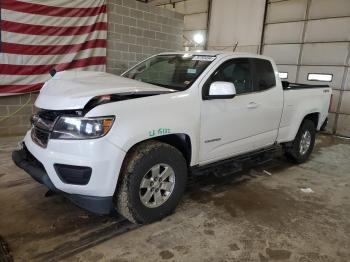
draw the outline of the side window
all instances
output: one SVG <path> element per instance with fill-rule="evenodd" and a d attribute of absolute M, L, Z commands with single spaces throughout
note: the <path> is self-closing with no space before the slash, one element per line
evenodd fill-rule
<path fill-rule="evenodd" d="M 262 91 L 270 88 L 275 86 L 276 84 L 275 76 L 273 68 L 270 61 L 262 59 L 252 59 L 252 63 L 254 64 L 255 68 L 256 78 L 256 82 L 254 85 L 254 91 Z"/>
<path fill-rule="evenodd" d="M 209 84 L 218 81 L 232 82 L 235 86 L 237 94 L 241 94 L 248 93 L 253 91 L 253 76 L 251 68 L 249 59 L 233 59 L 223 63 L 214 73 L 211 77 Z"/>

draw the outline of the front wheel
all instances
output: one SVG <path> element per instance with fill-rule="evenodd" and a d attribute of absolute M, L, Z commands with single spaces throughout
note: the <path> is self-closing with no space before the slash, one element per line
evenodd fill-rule
<path fill-rule="evenodd" d="M 297 164 L 303 163 L 307 160 L 312 152 L 315 143 L 316 129 L 315 124 L 310 120 L 306 119 L 302 123 L 294 140 L 284 146 L 284 151 L 286 158 L 290 161 L 294 163 L 299 163 Z"/>
<path fill-rule="evenodd" d="M 186 185 L 187 175 L 187 164 L 181 152 L 174 147 L 167 144 L 156 141 L 147 141 L 138 145 L 129 152 L 124 162 L 120 176 L 118 186 L 114 198 L 114 203 L 118 212 L 132 222 L 142 224 L 149 223 L 160 219 L 168 215 L 173 212 L 182 196 Z"/>

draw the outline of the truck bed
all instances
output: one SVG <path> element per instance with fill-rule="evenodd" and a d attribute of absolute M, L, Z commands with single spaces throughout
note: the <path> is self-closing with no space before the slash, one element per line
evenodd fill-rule
<path fill-rule="evenodd" d="M 317 130 L 320 130 L 328 115 L 330 104 L 332 89 L 327 85 L 310 85 L 304 84 L 288 83 L 288 86 L 283 82 L 283 94 L 284 104 L 278 137 L 278 141 L 279 143 L 291 141 L 293 140 L 304 117 L 309 114 L 314 114 L 317 119 Z"/>
<path fill-rule="evenodd" d="M 282 81 L 282 84 L 283 90 L 287 90 L 304 89 L 308 89 L 323 88 L 327 88 L 330 86 L 328 85 L 315 85 L 307 84 L 295 83 L 291 83 L 286 81 Z"/>

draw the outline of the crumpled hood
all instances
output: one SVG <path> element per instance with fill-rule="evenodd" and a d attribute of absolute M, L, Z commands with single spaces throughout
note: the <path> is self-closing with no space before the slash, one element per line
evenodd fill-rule
<path fill-rule="evenodd" d="M 56 75 L 45 83 L 35 103 L 35 106 L 42 109 L 55 110 L 60 110 L 81 109 L 94 97 L 101 95 L 131 93 L 139 94 L 146 93 L 159 93 L 175 91 L 173 90 L 153 85 L 130 79 L 103 72 L 81 71 L 63 71 L 56 73 Z"/>

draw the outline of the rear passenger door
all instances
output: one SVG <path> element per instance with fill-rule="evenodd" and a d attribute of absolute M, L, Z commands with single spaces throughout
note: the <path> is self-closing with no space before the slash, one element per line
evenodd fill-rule
<path fill-rule="evenodd" d="M 254 149 L 259 149 L 273 144 L 276 140 L 283 108 L 283 90 L 281 86 L 276 83 L 276 73 L 270 61 L 263 59 L 251 58 L 251 62 L 253 69 L 255 78 L 253 87 L 254 91 L 250 96 L 250 100 L 249 104 L 253 105 L 252 110 L 255 110 L 254 119 L 256 126 L 256 134 L 251 140 Z"/>

